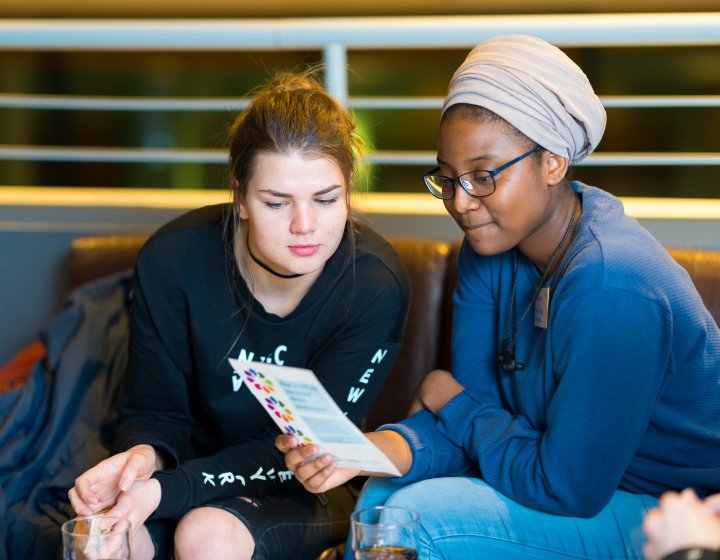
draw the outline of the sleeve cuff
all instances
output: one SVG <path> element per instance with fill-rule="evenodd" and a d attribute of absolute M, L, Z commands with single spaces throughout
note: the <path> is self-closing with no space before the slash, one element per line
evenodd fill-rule
<path fill-rule="evenodd" d="M 426 469 L 423 465 L 429 461 L 428 456 L 429 450 L 420 440 L 417 433 L 409 426 L 402 424 L 387 424 L 379 427 L 376 431 L 394 431 L 403 437 L 409 445 L 412 455 L 412 462 L 411 467 L 405 475 L 391 479 L 399 484 L 404 484 L 422 479 Z"/>
<path fill-rule="evenodd" d="M 188 511 L 190 500 L 190 484 L 183 469 L 177 469 L 171 472 L 166 470 L 156 472 L 151 476 L 160 483 L 161 491 L 161 497 L 159 506 L 149 519 L 178 519 Z"/>
<path fill-rule="evenodd" d="M 456 446 L 461 448 L 466 449 L 466 440 L 470 437 L 473 420 L 481 404 L 464 391 L 457 395 L 451 400 L 439 411 L 437 425 L 439 431 Z"/>

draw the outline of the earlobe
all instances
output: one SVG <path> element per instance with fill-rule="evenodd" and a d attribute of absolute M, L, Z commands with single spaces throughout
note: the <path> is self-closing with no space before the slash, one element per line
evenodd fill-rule
<path fill-rule="evenodd" d="M 244 199 L 244 195 L 241 192 L 239 183 L 237 179 L 233 179 L 232 182 L 235 211 L 236 211 L 239 218 L 243 220 L 247 220 L 249 216 L 247 210 Z"/>
<path fill-rule="evenodd" d="M 248 220 L 249 216 L 246 205 L 243 199 L 239 201 L 237 201 L 235 205 L 238 216 L 241 220 Z"/>
<path fill-rule="evenodd" d="M 547 181 L 549 185 L 555 185 L 561 183 L 567 174 L 569 166 L 567 158 L 558 155 L 551 152 L 547 152 L 546 159 Z"/>

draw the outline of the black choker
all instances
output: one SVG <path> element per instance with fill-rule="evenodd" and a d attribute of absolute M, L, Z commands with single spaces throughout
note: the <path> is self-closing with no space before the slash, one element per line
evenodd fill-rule
<path fill-rule="evenodd" d="M 274 270 L 266 264 L 257 258 L 252 252 L 250 248 L 249 239 L 249 232 L 246 238 L 246 245 L 248 254 L 255 263 L 268 272 L 277 277 L 285 279 L 291 279 L 299 277 L 305 274 L 282 274 Z"/>
<path fill-rule="evenodd" d="M 524 369 L 524 364 L 518 362 L 515 356 L 515 346 L 520 329 L 525 318 L 540 292 L 557 257 L 568 238 L 573 225 L 579 204 L 579 197 L 575 193 L 575 201 L 569 223 L 563 235 L 538 283 L 534 289 L 529 303 L 515 327 L 511 337 L 511 323 L 515 301 L 516 286 L 520 267 L 518 262 L 515 270 L 512 288 L 510 306 L 507 317 L 506 336 L 502 343 L 498 359 L 504 371 L 509 372 L 520 371 Z"/>

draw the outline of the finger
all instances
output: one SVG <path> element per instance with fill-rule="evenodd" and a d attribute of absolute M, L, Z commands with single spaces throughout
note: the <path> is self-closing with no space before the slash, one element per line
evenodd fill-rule
<path fill-rule="evenodd" d="M 89 516 L 94 514 L 93 509 L 80 498 L 75 487 L 72 487 L 68 493 L 68 496 L 72 507 L 76 514 L 80 516 Z"/>
<path fill-rule="evenodd" d="M 74 487 L 79 498 L 88 505 L 95 506 L 98 504 L 98 499 L 94 492 L 91 490 L 92 478 L 86 473 L 76 479 Z"/>
<path fill-rule="evenodd" d="M 143 472 L 148 468 L 146 455 L 139 453 L 134 453 L 130 455 L 128 460 L 120 475 L 119 487 L 121 491 L 127 491 L 133 484 L 138 477 L 138 473 Z"/>
<path fill-rule="evenodd" d="M 306 489 L 312 492 L 319 492 L 323 491 L 330 476 L 336 471 L 337 467 L 336 465 L 329 456 L 324 456 L 313 461 L 313 463 L 320 463 L 323 468 L 317 472 L 303 483 Z M 325 461 L 329 461 L 326 464 Z"/>
<path fill-rule="evenodd" d="M 706 498 L 704 502 L 709 509 L 716 515 L 720 515 L 720 494 L 714 494 Z"/>
<path fill-rule="evenodd" d="M 325 481 L 322 476 L 316 478 L 324 472 L 330 466 L 335 466 L 333 459 L 328 453 L 312 460 L 302 463 L 295 471 L 296 478 L 305 486 L 309 486 L 315 489 L 321 485 Z M 326 473 L 325 480 L 332 473 Z"/>
<path fill-rule="evenodd" d="M 311 458 L 319 453 L 319 448 L 314 445 L 309 445 L 307 446 L 297 447 L 288 452 L 285 456 L 285 462 L 287 467 L 294 472 L 301 465 L 306 462 Z"/>
<path fill-rule="evenodd" d="M 132 465 L 129 463 L 123 470 L 118 485 L 121 492 L 126 491 L 131 488 L 137 477 L 137 467 Z"/>
<path fill-rule="evenodd" d="M 276 446 L 282 453 L 286 453 L 299 445 L 299 441 L 296 437 L 288 435 L 278 435 L 275 441 Z"/>
<path fill-rule="evenodd" d="M 660 516 L 660 512 L 656 509 L 651 509 L 645 516 L 642 524 L 643 530 L 646 536 L 650 537 L 656 532 L 655 530 Z"/>

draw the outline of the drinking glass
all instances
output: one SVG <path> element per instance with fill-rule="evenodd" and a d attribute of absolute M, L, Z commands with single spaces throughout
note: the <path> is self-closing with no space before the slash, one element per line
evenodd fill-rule
<path fill-rule="evenodd" d="M 351 516 L 352 549 L 355 560 L 417 560 L 417 529 L 419 516 L 415 511 L 401 507 L 377 506 L 353 512 Z"/>
<path fill-rule="evenodd" d="M 64 523 L 61 528 L 63 541 L 63 560 L 130 560 L 130 537 L 131 523 L 125 518 L 99 514 L 92 516 L 74 518 Z"/>

